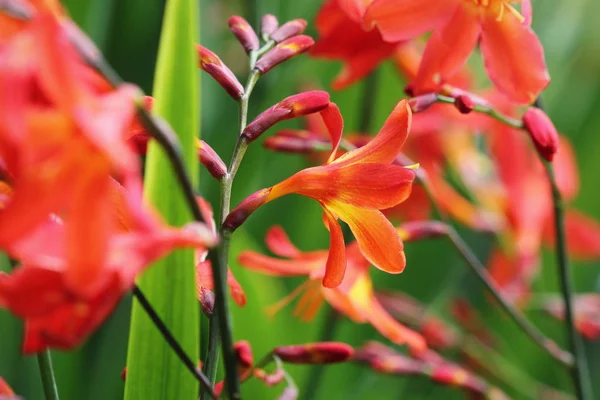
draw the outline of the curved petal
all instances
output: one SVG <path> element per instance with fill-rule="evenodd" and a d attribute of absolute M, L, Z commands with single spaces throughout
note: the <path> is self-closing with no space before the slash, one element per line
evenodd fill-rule
<path fill-rule="evenodd" d="M 394 274 L 401 273 L 404 269 L 406 264 L 406 260 L 403 248 L 403 244 L 398 233 L 394 227 L 385 217 L 380 211 L 376 210 L 360 208 L 338 202 L 327 203 L 327 208 L 348 224 L 357 241 L 362 254 L 376 267 L 386 272 Z"/>
<path fill-rule="evenodd" d="M 435 30 L 428 40 L 414 85 L 416 94 L 436 91 L 462 68 L 475 48 L 481 32 L 481 26 L 476 13 L 471 7 L 463 7 L 459 6 L 446 24 Z"/>
<path fill-rule="evenodd" d="M 331 164 L 343 164 L 347 165 L 357 163 L 391 163 L 398 155 L 408 135 L 412 121 L 412 113 L 406 100 L 402 100 L 396 106 L 377 135 L 368 143 L 364 146 L 344 154 Z"/>
<path fill-rule="evenodd" d="M 242 307 L 245 306 L 247 299 L 244 290 L 234 276 L 230 269 L 228 269 L 227 280 L 227 285 L 229 286 L 230 294 L 238 306 Z"/>
<path fill-rule="evenodd" d="M 360 22 L 366 10 L 367 4 L 373 1 L 371 0 L 334 0 L 337 4 L 349 18 L 356 22 Z"/>
<path fill-rule="evenodd" d="M 556 180 L 560 191 L 563 197 L 566 201 L 572 200 L 576 196 L 579 191 L 579 174 L 576 159 L 575 152 L 571 143 L 566 137 L 560 136 L 559 148 L 554 160 Z"/>
<path fill-rule="evenodd" d="M 394 53 L 395 48 L 386 43 L 378 46 L 379 43 L 371 43 L 369 48 L 362 51 L 347 58 L 343 67 L 339 74 L 334 79 L 331 87 L 335 90 L 341 90 L 360 80 L 376 69 L 379 65 Z"/>
<path fill-rule="evenodd" d="M 529 104 L 533 102 L 544 88 L 549 84 L 550 80 L 545 61 L 543 48 L 538 38 L 530 27 L 520 22 L 518 18 L 512 13 L 506 13 L 500 22 L 495 16 L 487 15 L 484 20 L 480 46 L 488 75 L 496 87 L 513 101 L 523 104 Z"/>
<path fill-rule="evenodd" d="M 267 247 L 272 253 L 281 257 L 294 258 L 301 254 L 301 252 L 290 240 L 286 233 L 282 227 L 277 225 L 270 228 L 266 235 L 265 240 Z"/>
<path fill-rule="evenodd" d="M 298 276 L 311 274 L 315 269 L 323 267 L 326 263 L 326 254 L 323 254 L 322 257 L 309 260 L 284 260 L 267 256 L 253 251 L 243 251 L 238 258 L 238 263 L 242 266 L 250 270 L 274 276 Z"/>
<path fill-rule="evenodd" d="M 338 107 L 335 103 L 331 102 L 327 107 L 320 112 L 321 115 L 330 137 L 332 146 L 332 150 L 329 158 L 328 163 L 334 160 L 342 137 L 343 129 L 343 119 L 340 111 Z"/>
<path fill-rule="evenodd" d="M 570 255 L 575 258 L 583 260 L 595 260 L 600 259 L 600 223 L 588 216 L 576 210 L 568 210 L 565 216 L 565 226 L 567 241 L 567 248 Z M 546 225 L 544 232 L 544 239 L 548 245 L 554 246 L 555 242 L 555 233 L 553 220 L 551 217 Z"/>
<path fill-rule="evenodd" d="M 412 39 L 435 28 L 444 22 L 452 12 L 453 7 L 455 7 L 459 4 L 460 0 L 438 0 L 433 4 L 419 0 L 375 0 L 367 9 L 364 15 L 363 26 L 368 29 L 377 26 L 385 41 L 394 42 Z"/>
<path fill-rule="evenodd" d="M 345 244 L 343 234 L 335 216 L 323 205 L 324 217 L 326 226 L 330 233 L 330 243 L 328 256 L 323 281 L 323 286 L 330 288 L 335 288 L 341 284 L 345 274 L 346 266 Z"/>

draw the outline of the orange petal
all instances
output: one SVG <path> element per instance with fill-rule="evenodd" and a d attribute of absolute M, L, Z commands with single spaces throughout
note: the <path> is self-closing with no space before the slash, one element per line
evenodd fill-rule
<path fill-rule="evenodd" d="M 268 230 L 265 240 L 266 244 L 268 248 L 272 253 L 282 257 L 293 258 L 301 254 L 301 252 L 290 240 L 286 233 L 281 226 L 273 226 Z"/>
<path fill-rule="evenodd" d="M 323 279 L 323 287 L 332 288 L 339 286 L 344 278 L 346 267 L 346 263 L 345 244 L 343 234 L 340 226 L 335 216 L 323 205 L 324 217 L 326 226 L 330 233 L 330 241 L 329 252 L 326 265 L 325 272 Z"/>
<path fill-rule="evenodd" d="M 566 137 L 560 135 L 559 140 L 559 147 L 553 162 L 554 164 L 555 176 L 557 183 L 563 197 L 566 201 L 571 200 L 576 196 L 579 191 L 579 175 L 577 166 L 575 153 L 572 145 Z"/>
<path fill-rule="evenodd" d="M 520 22 L 513 13 L 505 13 L 501 21 L 490 15 L 483 20 L 483 27 L 480 46 L 488 75 L 497 88 L 512 100 L 522 104 L 531 104 L 550 81 L 544 57 L 544 50 L 536 35 L 530 27 Z"/>
<path fill-rule="evenodd" d="M 298 260 L 284 260 L 268 256 L 252 251 L 243 251 L 238 258 L 238 263 L 248 269 L 258 272 L 274 276 L 293 276 L 308 275 L 318 268 L 323 268 L 326 262 L 326 255 L 323 251 L 322 257 L 309 260 L 300 259 Z"/>
<path fill-rule="evenodd" d="M 599 222 L 580 212 L 575 210 L 568 210 L 565 216 L 565 226 L 567 242 L 567 247 L 569 255 L 582 260 L 595 260 L 600 259 L 600 222 Z M 544 232 L 544 238 L 547 243 L 554 247 L 555 241 L 553 218 L 551 218 L 548 223 Z"/>
<path fill-rule="evenodd" d="M 400 273 L 404 270 L 406 262 L 403 245 L 398 233 L 394 227 L 385 217 L 380 211 L 376 210 L 360 208 L 338 202 L 327 203 L 327 208 L 348 224 L 357 241 L 362 254 L 376 267 L 386 272 L 395 274 Z"/>
<path fill-rule="evenodd" d="M 338 107 L 335 103 L 330 103 L 327 107 L 320 112 L 330 137 L 332 146 L 332 150 L 328 162 L 332 161 L 336 158 L 336 154 L 342 137 L 343 129 L 343 119 L 340 111 Z"/>
<path fill-rule="evenodd" d="M 476 15 L 470 7 L 457 7 L 449 21 L 435 31 L 428 40 L 415 82 L 415 90 L 416 94 L 436 91 L 462 68 L 475 48 L 481 32 L 481 26 Z"/>
<path fill-rule="evenodd" d="M 245 293 L 243 289 L 232 273 L 230 268 L 228 268 L 227 279 L 227 284 L 229 287 L 230 293 L 237 305 L 241 307 L 245 306 L 247 300 Z"/>
<path fill-rule="evenodd" d="M 438 0 L 434 4 L 424 4 L 423 0 L 376 0 L 366 10 L 363 21 L 363 25 L 368 29 L 376 25 L 385 40 L 391 42 L 402 41 L 412 39 L 424 33 L 433 29 L 437 26 L 442 23 L 452 14 L 453 8 L 459 4 L 461 0 Z"/>
<path fill-rule="evenodd" d="M 360 22 L 365 12 L 367 5 L 374 0 L 334 0 L 333 3 L 337 2 L 337 4 L 349 18 L 356 22 Z"/>
<path fill-rule="evenodd" d="M 397 156 L 400 152 L 409 132 L 412 120 L 412 114 L 406 100 L 402 100 L 396 106 L 377 135 L 368 143 L 364 146 L 350 152 L 346 153 L 333 162 L 332 164 L 343 164 L 347 165 L 357 163 L 391 163 Z"/>

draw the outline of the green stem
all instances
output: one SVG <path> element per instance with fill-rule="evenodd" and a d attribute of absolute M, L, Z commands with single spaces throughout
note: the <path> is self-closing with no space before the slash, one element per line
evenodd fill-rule
<path fill-rule="evenodd" d="M 574 356 L 574 362 L 571 369 L 571 374 L 576 393 L 577 398 L 581 400 L 586 400 L 592 398 L 587 361 L 584 346 L 580 336 L 575 327 L 572 299 L 573 295 L 573 288 L 572 275 L 566 247 L 566 238 L 564 224 L 564 205 L 561 194 L 556 181 L 552 164 L 543 161 L 551 188 L 554 210 L 554 218 L 556 241 L 556 255 L 561 291 L 565 307 L 565 319 L 567 331 L 567 336 L 570 349 Z"/>
<path fill-rule="evenodd" d="M 40 371 L 42 382 L 43 388 L 45 395 L 46 400 L 59 400 L 58 390 L 55 379 L 51 357 L 49 350 L 45 350 L 37 354 L 38 363 Z"/>
<path fill-rule="evenodd" d="M 448 233 L 448 237 L 460 254 L 463 259 L 496 300 L 501 307 L 520 328 L 535 343 L 563 365 L 570 367 L 573 365 L 573 356 L 569 353 L 561 349 L 555 342 L 548 338 L 532 324 L 526 318 L 522 313 L 507 300 L 506 300 L 497 287 L 493 279 L 469 247 L 455 230 L 449 227 Z"/>
<path fill-rule="evenodd" d="M 358 131 L 364 133 L 369 132 L 373 119 L 373 115 L 377 98 L 378 82 L 378 70 L 376 69 L 370 73 L 364 81 L 363 84 L 361 99 L 358 100 L 361 107 L 361 111 L 358 126 Z"/>
<path fill-rule="evenodd" d="M 504 124 L 516 129 L 522 129 L 523 125 L 522 121 L 513 118 L 503 114 L 492 107 L 487 105 L 476 104 L 473 109 L 474 113 L 475 112 L 486 114 Z M 438 94 L 436 94 L 436 101 L 440 103 L 451 104 L 455 104 L 456 100 L 455 98 Z"/>

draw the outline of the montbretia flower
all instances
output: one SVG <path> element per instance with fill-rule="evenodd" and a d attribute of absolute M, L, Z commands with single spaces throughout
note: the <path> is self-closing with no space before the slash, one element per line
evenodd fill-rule
<path fill-rule="evenodd" d="M 413 352 L 419 353 L 425 350 L 426 344 L 422 336 L 397 322 L 393 317 L 389 315 L 376 298 L 369 275 L 370 262 L 362 255 L 357 242 L 350 243 L 344 250 L 348 270 L 342 284 L 335 288 L 324 288 L 320 282 L 325 274 L 330 257 L 327 250 L 303 252 L 295 247 L 280 226 L 269 229 L 266 239 L 266 244 L 270 251 L 283 258 L 270 257 L 251 251 L 245 251 L 240 254 L 238 261 L 244 267 L 251 270 L 275 276 L 308 276 L 308 280 L 296 289 L 288 296 L 270 308 L 269 313 L 275 313 L 290 302 L 304 290 L 294 313 L 309 321 L 318 311 L 324 299 L 338 311 L 357 323 L 369 323 L 384 336 L 396 344 L 407 344 Z"/>
<path fill-rule="evenodd" d="M 459 71 L 479 41 L 488 75 L 497 88 L 515 102 L 526 104 L 531 104 L 550 81 L 545 61 L 543 47 L 530 26 L 531 20 L 531 11 L 530 0 L 439 0 L 433 3 L 419 0 L 376 0 L 367 8 L 363 22 L 366 27 L 377 26 L 384 39 L 392 42 L 411 39 L 429 31 L 434 30 L 427 44 L 415 83 L 418 93 L 436 91 Z M 511 3 L 522 3 L 522 16 Z"/>
<path fill-rule="evenodd" d="M 229 18 L 228 23 L 230 29 L 235 36 L 242 45 L 244 49 L 247 53 L 258 49 L 260 44 L 256 33 L 248 22 L 243 18 L 239 16 L 233 16 Z"/>
<path fill-rule="evenodd" d="M 300 34 L 306 29 L 307 25 L 307 21 L 303 19 L 294 19 L 296 20 L 289 21 L 285 23 L 270 34 L 270 38 L 277 43 L 279 43 L 285 40 Z"/>
<path fill-rule="evenodd" d="M 242 202 L 227 216 L 224 226 L 231 230 L 236 228 L 255 210 L 262 205 L 285 195 L 295 193 L 317 200 L 323 209 L 326 228 L 330 231 L 330 249 L 323 284 L 331 288 L 338 286 L 344 277 L 346 259 L 343 236 L 338 218 L 347 223 L 355 236 L 361 251 L 374 266 L 389 273 L 402 273 L 406 263 L 402 241 L 398 233 L 381 211 L 399 204 L 409 197 L 415 174 L 412 169 L 392 164 L 399 152 L 409 132 L 411 121 L 411 113 L 407 103 L 404 99 L 395 108 L 376 137 L 364 146 L 335 158 L 341 138 L 342 125 L 340 120 L 339 128 L 332 131 L 333 149 L 329 159 L 324 165 L 305 169 L 272 187 L 260 190 Z"/>
<path fill-rule="evenodd" d="M 14 15 L 0 11 L 0 43 L 8 39 L 13 35 L 24 29 L 29 24 L 29 18 L 41 13 L 51 14 L 59 19 L 65 14 L 59 0 L 10 0 L 1 4 L 8 9 Z"/>
<path fill-rule="evenodd" d="M 221 60 L 217 55 L 208 49 L 200 45 L 196 45 L 199 56 L 199 67 L 210 75 L 220 84 L 234 100 L 240 99 L 244 93 L 244 88 L 233 73 Z"/>
<path fill-rule="evenodd" d="M 314 45 L 314 41 L 311 37 L 304 35 L 298 35 L 290 38 L 279 43 L 256 62 L 255 69 L 262 74 L 266 73 L 274 67 L 283 62 L 291 58 L 301 54 L 309 50 Z"/>

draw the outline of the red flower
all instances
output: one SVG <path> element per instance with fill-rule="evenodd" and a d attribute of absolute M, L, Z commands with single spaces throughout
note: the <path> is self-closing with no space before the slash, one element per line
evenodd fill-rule
<path fill-rule="evenodd" d="M 368 27 L 376 25 L 385 40 L 392 42 L 411 39 L 428 31 L 435 30 L 428 41 L 415 85 L 418 92 L 423 93 L 437 90 L 460 70 L 479 41 L 488 74 L 497 88 L 515 102 L 526 104 L 531 103 L 548 84 L 550 80 L 545 63 L 543 49 L 539 40 L 530 27 L 530 9 L 529 0 L 523 1 L 524 17 L 511 4 L 522 0 L 438 0 L 434 4 L 424 3 L 420 0 L 376 0 L 368 8 L 365 14 L 364 23 Z"/>
<path fill-rule="evenodd" d="M 590 340 L 595 340 L 600 338 L 600 296 L 596 293 L 590 293 L 588 294 L 580 294 L 574 297 L 574 314 L 575 326 L 584 336 Z M 541 305 L 545 310 L 557 319 L 563 320 L 565 312 L 564 307 L 564 303 L 561 297 L 557 295 L 555 296 L 544 297 Z"/>
<path fill-rule="evenodd" d="M 349 244 L 344 251 L 347 261 L 347 273 L 341 285 L 333 289 L 323 287 L 319 282 L 326 273 L 329 256 L 326 250 L 302 252 L 293 245 L 280 227 L 274 227 L 267 233 L 266 242 L 270 251 L 284 259 L 271 257 L 250 251 L 241 252 L 238 260 L 241 265 L 252 270 L 276 276 L 296 276 L 307 275 L 309 280 L 296 289 L 287 297 L 272 307 L 270 312 L 276 312 L 295 298 L 301 291 L 305 291 L 298 303 L 294 313 L 309 321 L 316 313 L 324 300 L 341 313 L 347 316 L 356 323 L 370 323 L 385 337 L 397 344 L 406 344 L 417 354 L 426 348 L 425 340 L 417 333 L 403 326 L 388 314 L 376 298 L 368 272 L 370 264 L 361 253 L 356 242 Z"/>
<path fill-rule="evenodd" d="M 257 208 L 263 204 L 288 194 L 296 193 L 317 200 L 323 208 L 325 224 L 330 233 L 330 250 L 323 282 L 326 287 L 336 287 L 341 283 L 344 276 L 346 260 L 343 235 L 337 220 L 341 219 L 349 225 L 363 254 L 376 267 L 390 273 L 402 273 L 406 263 L 402 242 L 399 235 L 380 210 L 392 207 L 408 198 L 415 175 L 411 169 L 392 164 L 399 152 L 408 134 L 411 121 L 411 113 L 406 101 L 401 101 L 390 115 L 377 136 L 366 145 L 336 158 L 337 149 L 341 138 L 342 124 L 340 119 L 333 131 L 333 150 L 329 159 L 324 165 L 305 169 L 274 186 L 257 192 L 244 201 L 230 213 L 225 222 L 225 226 L 234 230 Z"/>

